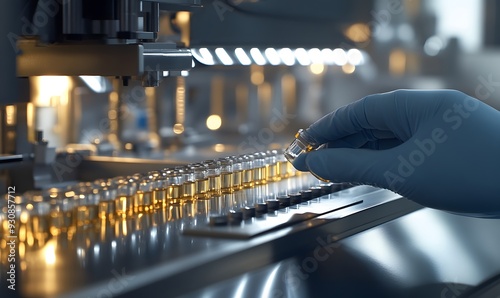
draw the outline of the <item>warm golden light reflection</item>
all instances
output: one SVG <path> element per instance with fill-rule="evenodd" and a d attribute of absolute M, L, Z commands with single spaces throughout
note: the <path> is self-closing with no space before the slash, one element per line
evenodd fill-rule
<path fill-rule="evenodd" d="M 311 64 L 309 67 L 310 70 L 312 74 L 319 75 L 323 74 L 323 73 L 325 70 L 325 66 L 323 64 L 317 63 L 315 64 Z"/>
<path fill-rule="evenodd" d="M 55 252 L 56 248 L 55 244 L 52 242 L 48 242 L 43 249 L 43 252 L 46 264 L 49 265 L 54 265 L 56 262 L 56 256 Z"/>
<path fill-rule="evenodd" d="M 177 83 L 175 99 L 175 103 L 176 123 L 173 128 L 173 132 L 176 134 L 181 134 L 184 132 L 185 110 L 185 78 L 183 77 L 178 77 L 177 79 Z"/>
<path fill-rule="evenodd" d="M 294 113 L 296 110 L 296 80 L 294 76 L 290 74 L 287 74 L 282 77 L 281 81 L 282 95 L 282 101 L 284 104 L 284 111 L 287 113 Z"/>
<path fill-rule="evenodd" d="M 218 115 L 211 115 L 207 118 L 206 123 L 206 125 L 208 129 L 213 130 L 218 130 L 222 125 L 222 120 L 220 116 Z"/>
<path fill-rule="evenodd" d="M 368 41 L 370 39 L 371 31 L 368 25 L 363 23 L 356 23 L 351 25 L 346 29 L 344 33 L 346 37 L 355 42 L 360 43 Z"/>
<path fill-rule="evenodd" d="M 214 151 L 217 151 L 215 152 L 221 153 L 225 151 L 225 145 L 223 144 L 215 144 L 214 147 Z"/>
<path fill-rule="evenodd" d="M 264 119 L 269 119 L 270 115 L 272 98 L 272 88 L 271 84 L 266 82 L 258 86 L 257 92 L 258 94 L 259 107 L 260 113 Z"/>
<path fill-rule="evenodd" d="M 16 111 L 16 106 L 12 105 L 9 105 L 5 107 L 6 117 L 5 115 L 6 119 L 5 120 L 7 125 L 12 126 L 16 124 L 16 115 L 17 109 Z"/>
<path fill-rule="evenodd" d="M 53 106 L 54 104 L 53 100 L 57 99 L 63 104 L 67 104 L 68 98 L 68 93 L 71 86 L 70 82 L 70 78 L 65 76 L 39 76 L 37 77 L 32 77 L 34 84 L 33 88 L 34 90 L 33 102 L 38 106 Z"/>
<path fill-rule="evenodd" d="M 182 124 L 178 123 L 173 126 L 173 132 L 176 134 L 182 134 L 184 131 L 184 126 Z"/>
<path fill-rule="evenodd" d="M 342 66 L 342 68 L 343 72 L 347 74 L 351 74 L 354 73 L 354 72 L 356 68 L 354 65 L 350 64 L 346 64 Z"/>
<path fill-rule="evenodd" d="M 395 49 L 390 53 L 389 60 L 389 70 L 391 74 L 396 75 L 402 75 L 405 73 L 406 69 L 406 63 L 407 59 L 406 54 L 403 50 L 399 49 Z"/>
<path fill-rule="evenodd" d="M 126 150 L 132 150 L 133 148 L 133 144 L 131 143 L 126 143 L 124 146 Z"/>
<path fill-rule="evenodd" d="M 176 17 L 175 20 L 176 24 L 181 30 L 181 41 L 187 46 L 189 46 L 190 40 L 190 12 L 184 11 L 180 11 L 176 13 Z"/>
<path fill-rule="evenodd" d="M 18 253 L 20 258 L 23 259 L 25 256 L 26 249 L 25 244 L 26 243 L 20 242 L 19 245 Z"/>
<path fill-rule="evenodd" d="M 263 70 L 264 69 L 263 66 L 257 65 L 251 65 L 251 75 L 250 79 L 253 85 L 260 85 L 264 83 L 265 79 L 264 73 Z"/>

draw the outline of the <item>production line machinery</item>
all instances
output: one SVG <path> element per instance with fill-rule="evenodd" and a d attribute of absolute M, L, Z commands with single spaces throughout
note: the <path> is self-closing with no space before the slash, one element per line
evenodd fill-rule
<path fill-rule="evenodd" d="M 15 263 L 15 293 L 8 288 L 4 274 L 2 293 L 31 297 L 136 297 L 140 295 L 170 297 L 315 297 L 324 296 L 355 297 L 370 295 L 381 297 L 497 297 L 500 264 L 498 220 L 469 218 L 424 208 L 390 191 L 367 186 L 325 183 L 306 173 L 297 172 L 285 162 L 275 162 L 252 168 L 247 177 L 239 169 L 209 175 L 211 181 L 200 196 L 199 187 L 193 188 L 189 180 L 166 179 L 166 184 L 152 184 L 152 191 L 143 191 L 147 181 L 158 181 L 162 172 L 171 178 L 182 177 L 182 167 L 123 178 L 96 181 L 71 188 L 16 194 L 14 189 L 3 203 L 2 214 L 8 215 L 9 204 L 16 204 L 15 223 L 9 225 L 8 216 L 2 218 L 1 271 L 6 272 Z M 13 237 L 18 248 L 14 262 L 9 261 L 10 241 Z M 127 186 L 127 196 L 110 183 L 121 179 L 120 186 Z M 214 162 L 220 170 L 230 157 Z M 206 168 L 214 168 L 212 160 Z"/>

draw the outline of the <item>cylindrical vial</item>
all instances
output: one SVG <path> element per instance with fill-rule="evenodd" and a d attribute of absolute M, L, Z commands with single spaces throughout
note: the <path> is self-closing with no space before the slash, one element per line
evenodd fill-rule
<path fill-rule="evenodd" d="M 295 139 L 287 148 L 284 155 L 289 162 L 292 163 L 296 160 L 297 157 L 308 152 L 322 148 L 325 144 L 318 143 L 313 137 L 308 134 L 306 130 L 301 129 L 295 134 Z M 310 174 L 314 175 L 318 179 L 325 182 L 329 182 L 329 181 L 317 176 L 313 173 Z"/>
<path fill-rule="evenodd" d="M 280 181 L 281 179 L 280 170 L 280 166 L 278 162 L 277 157 L 278 153 L 277 150 L 268 150 L 270 151 L 266 151 L 266 169 L 267 173 L 266 174 L 266 178 L 268 182 Z"/>
<path fill-rule="evenodd" d="M 253 164 L 254 158 L 252 155 L 246 155 L 242 156 L 242 182 L 243 188 L 250 188 L 254 186 L 254 168 Z"/>
<path fill-rule="evenodd" d="M 98 212 L 100 219 L 113 219 L 116 214 L 116 209 L 115 200 L 117 197 L 117 184 L 115 184 L 113 180 L 109 179 L 106 183 L 101 189 L 101 196 L 99 204 Z"/>
<path fill-rule="evenodd" d="M 180 204 L 182 199 L 183 193 L 182 194 L 183 174 L 183 170 L 181 169 L 175 169 L 168 173 L 168 179 L 167 200 L 168 204 Z"/>
<path fill-rule="evenodd" d="M 243 158 L 241 157 L 232 156 L 231 158 L 233 166 L 232 181 L 233 179 L 233 189 L 234 191 L 241 190 L 243 187 L 242 183 L 243 177 L 243 169 L 242 165 L 243 161 Z"/>
<path fill-rule="evenodd" d="M 192 169 L 195 182 L 195 199 L 206 199 L 210 197 L 209 192 L 209 186 L 207 173 L 207 169 L 201 164 L 196 164 L 191 167 L 191 169 Z"/>
<path fill-rule="evenodd" d="M 88 189 L 82 190 L 82 189 L 75 195 L 76 203 L 76 207 L 74 217 L 75 226 L 80 227 L 84 227 L 89 226 L 97 222 L 98 216 L 98 206 L 100 199 L 100 194 L 98 189 Z"/>
<path fill-rule="evenodd" d="M 285 150 L 284 154 L 287 160 L 293 163 L 296 158 L 302 154 L 318 149 L 322 144 L 319 143 L 307 133 L 307 131 L 301 128 L 295 135 L 295 139 Z"/>
<path fill-rule="evenodd" d="M 64 189 L 56 188 L 52 188 L 47 190 L 48 196 L 46 199 L 50 204 L 50 208 L 49 225 L 50 234 L 55 236 L 67 231 L 72 225 L 72 216 L 73 204 L 74 202 L 72 192 L 69 192 L 70 196 L 66 197 L 65 195 L 67 191 Z"/>
<path fill-rule="evenodd" d="M 183 200 L 195 200 L 196 186 L 194 175 L 194 173 L 191 167 L 185 167 L 184 166 L 182 176 L 183 174 L 183 188 L 182 192 L 183 192 L 182 196 Z"/>
<path fill-rule="evenodd" d="M 254 159 L 253 163 L 254 175 L 254 183 L 258 185 L 264 184 L 267 183 L 266 174 L 266 154 L 263 152 L 258 152 L 254 154 L 253 153 Z"/>
<path fill-rule="evenodd" d="M 291 177 L 295 176 L 296 169 L 293 166 L 286 158 L 284 154 L 285 154 L 285 149 L 282 149 L 278 155 L 277 154 L 277 159 L 279 166 L 280 176 L 282 179 Z"/>
<path fill-rule="evenodd" d="M 221 194 L 221 169 L 220 162 L 213 160 L 215 161 L 206 162 L 204 163 L 207 168 L 208 183 L 209 185 L 208 193 L 209 193 L 211 197 L 218 196 L 222 195 Z"/>
<path fill-rule="evenodd" d="M 153 207 L 153 184 L 152 177 L 148 176 L 144 176 L 139 182 L 137 191 L 134 197 L 134 212 L 140 213 L 152 211 Z"/>
<path fill-rule="evenodd" d="M 45 244 L 49 237 L 50 230 L 49 225 L 50 209 L 50 205 L 49 201 L 44 198 L 43 201 L 31 202 L 32 208 L 29 212 L 30 214 L 28 223 L 28 233 L 31 229 L 32 236 L 38 245 L 41 246 Z"/>
<path fill-rule="evenodd" d="M 153 204 L 155 209 L 160 209 L 166 207 L 167 203 L 167 195 L 168 184 L 167 171 L 163 170 L 164 171 L 159 171 L 157 175 L 153 175 L 153 182 L 152 180 L 153 186 Z"/>
<path fill-rule="evenodd" d="M 124 218 L 133 215 L 134 207 L 133 202 L 134 204 L 134 197 L 137 191 L 137 181 L 131 178 L 128 179 L 125 178 L 117 180 L 118 184 L 117 192 L 117 196 L 115 200 L 115 208 L 117 216 Z"/>
<path fill-rule="evenodd" d="M 233 162 L 230 158 L 220 159 L 221 171 L 221 192 L 224 194 L 228 194 L 233 192 L 234 191 L 233 186 Z"/>

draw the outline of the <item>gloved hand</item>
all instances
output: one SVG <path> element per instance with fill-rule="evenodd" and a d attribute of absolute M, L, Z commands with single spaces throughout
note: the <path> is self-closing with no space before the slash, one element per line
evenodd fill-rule
<path fill-rule="evenodd" d="M 500 217 L 500 112 L 478 100 L 458 91 L 452 90 L 398 90 L 388 93 L 371 95 L 339 109 L 325 116 L 310 126 L 306 132 L 318 142 L 328 144 L 325 148 L 308 153 L 305 157 L 294 162 L 296 168 L 303 171 L 310 171 L 319 176 L 334 182 L 350 182 L 372 185 L 392 190 L 424 206 L 477 217 Z"/>

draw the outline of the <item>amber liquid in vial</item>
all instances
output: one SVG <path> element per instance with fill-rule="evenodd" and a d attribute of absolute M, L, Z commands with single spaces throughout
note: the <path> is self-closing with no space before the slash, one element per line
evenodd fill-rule
<path fill-rule="evenodd" d="M 254 186 L 254 169 L 245 169 L 247 170 L 243 170 L 242 177 L 242 184 L 243 188 L 250 188 Z"/>
<path fill-rule="evenodd" d="M 85 226 L 89 225 L 97 221 L 98 215 L 98 206 L 96 205 L 84 205 L 82 206 L 77 206 L 76 209 L 74 217 L 75 221 L 75 225 L 78 227 Z"/>
<path fill-rule="evenodd" d="M 221 175 L 213 175 L 208 177 L 209 193 L 212 196 L 220 196 L 221 194 Z"/>
<path fill-rule="evenodd" d="M 204 178 L 202 179 L 197 179 L 195 182 L 196 193 L 195 194 L 195 199 L 206 199 L 210 197 L 209 192 L 209 180 L 208 178 Z"/>
<path fill-rule="evenodd" d="M 134 198 L 134 212 L 149 212 L 152 208 L 153 205 L 152 194 L 150 191 L 146 192 L 138 190 L 135 195 Z"/>
<path fill-rule="evenodd" d="M 72 225 L 72 211 L 70 210 L 65 211 L 59 210 L 55 210 L 50 213 L 50 231 L 51 235 L 56 236 L 60 234 L 68 231 Z"/>
<path fill-rule="evenodd" d="M 37 240 L 39 244 L 44 244 L 47 239 L 48 239 L 50 227 L 49 229 L 49 221 L 50 215 L 48 214 L 46 215 L 34 215 L 29 219 L 31 223 L 30 222 L 30 227 L 33 234 L 33 237 Z"/>
<path fill-rule="evenodd" d="M 131 216 L 133 213 L 133 200 L 134 200 L 133 196 L 119 196 L 119 197 L 115 199 L 115 206 L 116 214 L 120 217 L 124 217 Z"/>
<path fill-rule="evenodd" d="M 288 178 L 290 176 L 288 172 L 288 166 L 289 162 L 287 161 L 278 161 L 277 166 L 279 170 L 279 174 L 281 178 Z"/>
<path fill-rule="evenodd" d="M 166 205 L 167 199 L 166 201 L 167 193 L 167 189 L 163 188 L 158 188 L 153 191 L 153 205 L 154 209 L 161 209 L 165 207 Z"/>
<path fill-rule="evenodd" d="M 115 205 L 115 201 L 111 200 L 107 200 L 103 201 L 100 201 L 98 206 L 98 210 L 99 218 L 103 219 L 107 218 L 109 219 L 113 219 L 115 215 L 116 206 Z"/>
<path fill-rule="evenodd" d="M 232 172 L 225 172 L 221 173 L 221 192 L 224 194 L 228 194 L 233 192 L 234 191 L 233 186 L 233 176 Z"/>
<path fill-rule="evenodd" d="M 281 179 L 279 168 L 280 165 L 277 163 L 276 163 L 266 166 L 266 172 L 267 170 L 266 177 L 268 182 L 278 181 L 282 180 Z"/>
<path fill-rule="evenodd" d="M 167 191 L 167 199 L 168 203 L 173 204 L 178 204 L 181 202 L 182 196 L 182 185 L 178 184 L 170 184 Z"/>
<path fill-rule="evenodd" d="M 258 185 L 264 184 L 267 182 L 266 179 L 266 168 L 264 165 L 263 167 L 255 168 L 254 171 L 254 183 Z"/>
<path fill-rule="evenodd" d="M 196 188 L 196 186 L 195 181 L 187 181 L 183 183 L 183 192 L 182 190 L 184 200 L 191 200 L 195 198 Z"/>
<path fill-rule="evenodd" d="M 232 187 L 234 191 L 240 190 L 243 189 L 242 181 L 243 179 L 243 171 L 241 170 L 237 170 L 232 173 L 233 187 Z"/>

